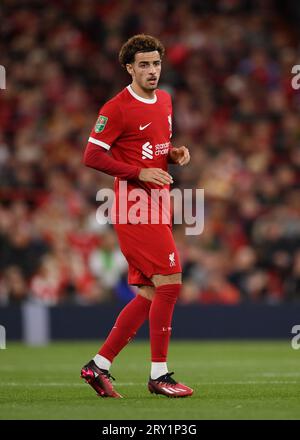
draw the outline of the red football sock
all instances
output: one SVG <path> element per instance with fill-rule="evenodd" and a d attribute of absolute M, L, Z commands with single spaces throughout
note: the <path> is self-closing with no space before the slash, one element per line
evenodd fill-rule
<path fill-rule="evenodd" d="M 155 293 L 151 306 L 149 316 L 150 333 L 151 353 L 152 362 L 166 362 L 167 358 L 168 348 L 171 331 L 171 325 L 174 307 L 180 292 L 181 284 L 169 284 L 157 287 Z"/>
<path fill-rule="evenodd" d="M 151 305 L 151 301 L 139 295 L 138 295 L 126 305 L 120 313 L 110 333 L 98 353 L 107 359 L 112 362 L 114 358 L 128 343 L 135 335 L 137 331 L 148 317 Z"/>

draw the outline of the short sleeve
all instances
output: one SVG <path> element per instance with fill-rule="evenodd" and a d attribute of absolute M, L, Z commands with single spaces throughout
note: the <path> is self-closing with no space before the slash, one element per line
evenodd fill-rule
<path fill-rule="evenodd" d="M 92 130 L 89 137 L 88 141 L 95 144 L 100 146 L 109 151 L 113 144 L 123 131 L 123 127 L 122 114 L 120 109 L 117 103 L 113 101 L 109 101 L 102 107 L 98 115 L 95 125 Z"/>

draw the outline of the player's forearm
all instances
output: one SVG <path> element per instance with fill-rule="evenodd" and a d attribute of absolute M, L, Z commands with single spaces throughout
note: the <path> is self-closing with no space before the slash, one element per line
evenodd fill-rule
<path fill-rule="evenodd" d="M 129 180 L 138 178 L 141 168 L 118 161 L 113 158 L 114 157 L 109 156 L 103 148 L 89 142 L 84 153 L 83 163 L 87 166 L 115 177 L 117 177 Z"/>

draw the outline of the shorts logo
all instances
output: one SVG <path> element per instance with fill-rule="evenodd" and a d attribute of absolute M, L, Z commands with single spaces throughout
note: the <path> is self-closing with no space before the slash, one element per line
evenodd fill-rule
<path fill-rule="evenodd" d="M 169 256 L 170 267 L 174 267 L 176 265 L 175 260 L 175 253 L 173 252 L 174 253 L 170 253 Z"/>
<path fill-rule="evenodd" d="M 102 132 L 104 129 L 106 125 L 108 119 L 109 118 L 101 115 L 100 115 L 96 122 L 95 127 L 95 132 L 98 133 Z"/>
<path fill-rule="evenodd" d="M 153 146 L 149 143 L 151 142 L 146 142 L 146 143 L 142 145 L 142 159 L 153 159 Z"/>

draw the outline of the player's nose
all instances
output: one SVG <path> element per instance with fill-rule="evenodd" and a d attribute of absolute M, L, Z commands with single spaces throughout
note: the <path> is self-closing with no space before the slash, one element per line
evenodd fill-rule
<path fill-rule="evenodd" d="M 156 69 L 153 63 L 152 66 L 150 63 L 149 72 L 151 74 L 156 74 Z"/>

